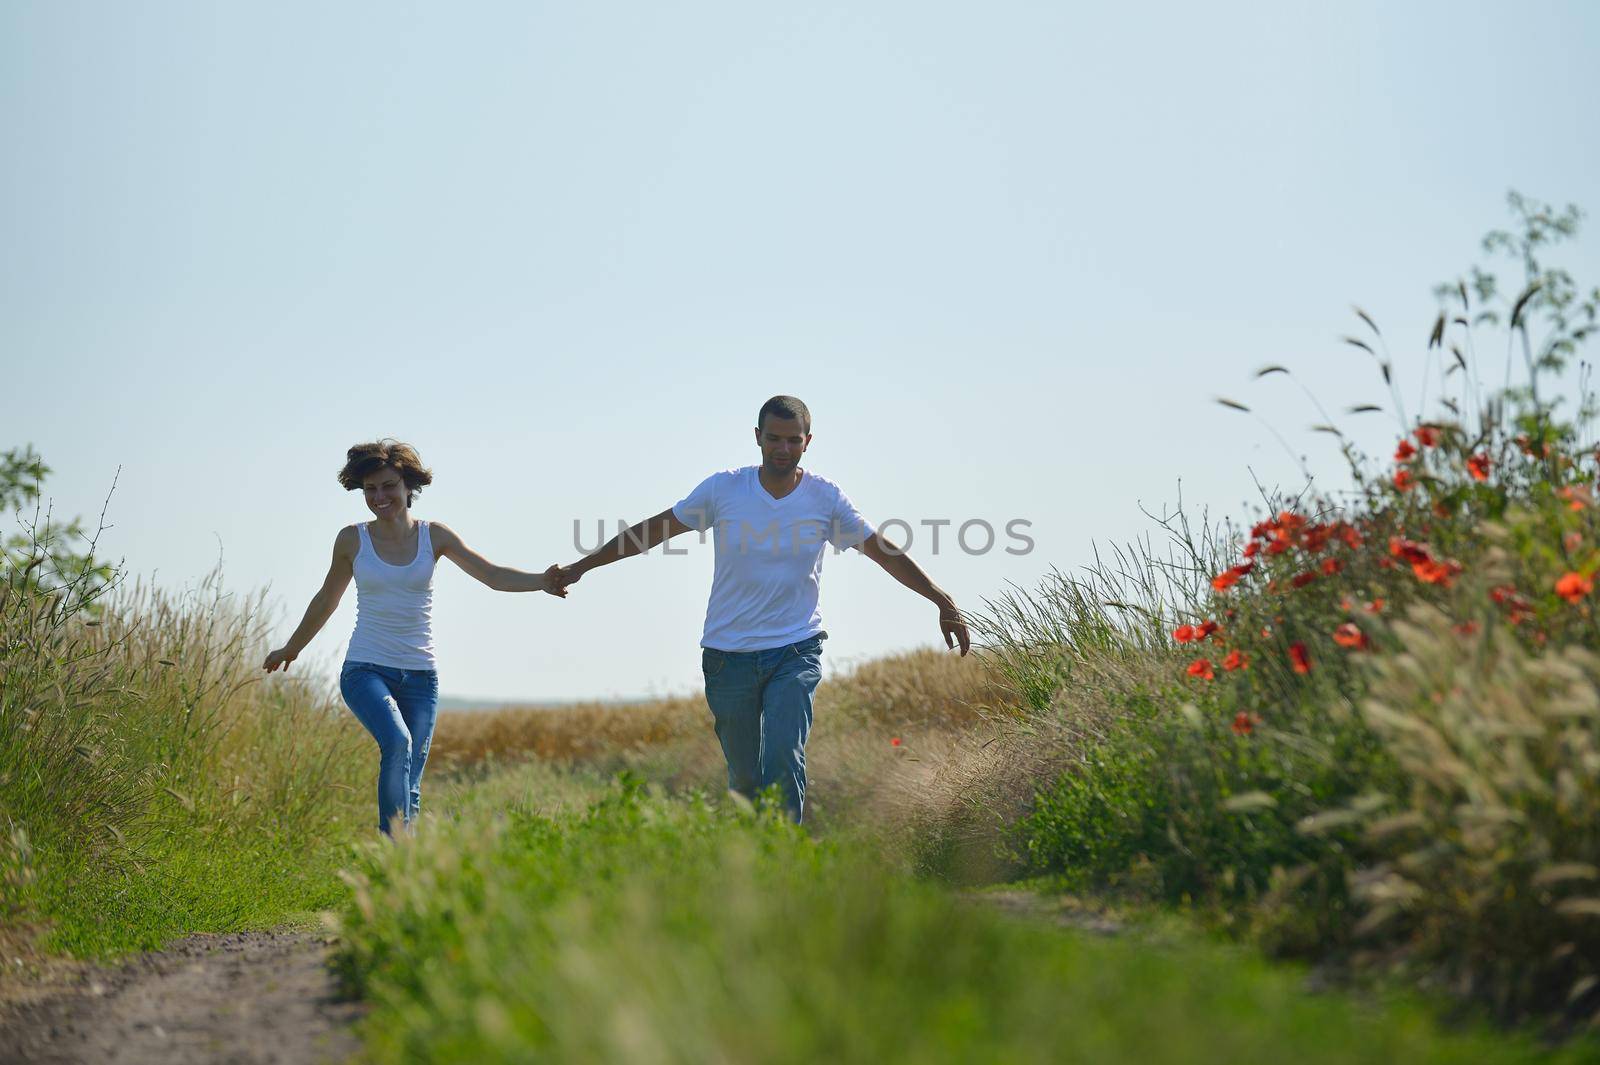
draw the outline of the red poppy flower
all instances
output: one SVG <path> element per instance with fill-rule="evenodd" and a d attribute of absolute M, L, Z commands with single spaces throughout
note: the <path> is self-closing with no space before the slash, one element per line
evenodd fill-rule
<path fill-rule="evenodd" d="M 1425 583 L 1436 584 L 1446 588 L 1450 587 L 1454 578 L 1462 572 L 1463 567 L 1458 563 L 1451 560 L 1439 561 L 1431 560 L 1413 563 L 1413 571 L 1417 578 Z"/>
<path fill-rule="evenodd" d="M 1415 541 L 1398 537 L 1391 537 L 1389 544 L 1390 554 L 1410 563 L 1428 562 L 1432 560 L 1431 553 L 1426 546 Z"/>
<path fill-rule="evenodd" d="M 1340 530 L 1340 535 L 1348 547 L 1353 550 L 1358 549 L 1363 545 L 1364 539 L 1361 533 L 1351 524 L 1343 523 Z"/>
<path fill-rule="evenodd" d="M 1413 572 L 1417 578 L 1425 583 L 1447 583 L 1449 576 L 1447 569 L 1435 560 L 1430 560 L 1412 563 Z"/>
<path fill-rule="evenodd" d="M 1434 447 L 1439 443 L 1439 430 L 1435 427 L 1423 425 L 1419 427 L 1413 432 L 1419 444 L 1426 448 Z"/>
<path fill-rule="evenodd" d="M 1194 626 L 1188 624 L 1184 624 L 1175 629 L 1172 634 L 1176 642 L 1181 643 L 1188 643 L 1194 641 L 1196 638 Z"/>
<path fill-rule="evenodd" d="M 1220 630 L 1220 625 L 1213 620 L 1204 620 L 1200 625 L 1195 628 L 1194 635 L 1195 640 L 1202 640 Z"/>
<path fill-rule="evenodd" d="M 890 746 L 899 748 L 902 744 L 901 738 L 897 737 L 890 738 Z"/>
<path fill-rule="evenodd" d="M 1563 499 L 1567 500 L 1569 508 L 1574 511 L 1580 511 L 1593 502 L 1592 497 L 1589 491 L 1584 487 L 1568 485 L 1560 489 L 1557 494 Z"/>
<path fill-rule="evenodd" d="M 1251 531 L 1252 540 L 1267 540 L 1266 549 L 1269 554 L 1282 554 L 1297 543 L 1302 528 L 1308 523 L 1304 516 L 1286 510 L 1281 512 L 1276 518 L 1263 521 L 1254 526 Z"/>
<path fill-rule="evenodd" d="M 1467 621 L 1453 626 L 1454 631 L 1458 634 L 1464 636 L 1474 635 L 1478 632 L 1479 626 L 1476 621 Z"/>
<path fill-rule="evenodd" d="M 1301 588 L 1317 579 L 1317 573 L 1313 571 L 1304 571 L 1293 576 L 1291 580 L 1292 586 L 1297 589 Z"/>
<path fill-rule="evenodd" d="M 1305 675 L 1311 671 L 1311 665 L 1305 644 L 1301 642 L 1294 642 L 1288 649 L 1294 672 Z"/>
<path fill-rule="evenodd" d="M 1367 636 L 1355 623 L 1347 622 L 1337 627 L 1333 633 L 1334 642 L 1342 647 L 1354 650 L 1364 650 L 1369 648 L 1370 644 Z"/>
<path fill-rule="evenodd" d="M 1336 530 L 1335 526 L 1331 524 L 1319 523 L 1308 526 L 1305 530 L 1303 537 L 1303 546 L 1310 553 L 1320 553 L 1332 538 Z"/>
<path fill-rule="evenodd" d="M 1214 672 L 1209 659 L 1202 658 L 1192 661 L 1187 668 L 1187 675 L 1197 677 L 1208 681 L 1214 679 Z"/>
<path fill-rule="evenodd" d="M 1577 603 L 1593 591 L 1594 585 L 1592 578 L 1585 574 L 1578 572 L 1568 572 L 1555 582 L 1555 590 L 1557 594 L 1570 603 Z"/>
<path fill-rule="evenodd" d="M 1479 453 L 1468 458 L 1466 466 L 1470 476 L 1476 481 L 1483 482 L 1488 481 L 1491 461 L 1487 454 Z"/>
<path fill-rule="evenodd" d="M 1259 716 L 1245 711 L 1239 711 L 1236 715 L 1231 726 L 1233 733 L 1240 735 L 1249 735 L 1253 730 L 1254 726 L 1260 722 Z"/>
<path fill-rule="evenodd" d="M 1260 542 L 1256 540 L 1252 540 L 1243 548 L 1243 556 L 1247 559 L 1253 558 L 1260 550 Z"/>
<path fill-rule="evenodd" d="M 1394 487 L 1403 492 L 1408 491 L 1414 486 L 1414 480 L 1411 472 L 1407 469 L 1402 468 L 1396 471 L 1393 478 Z"/>
<path fill-rule="evenodd" d="M 1239 649 L 1233 649 L 1222 661 L 1222 668 L 1226 671 L 1231 671 L 1248 668 L 1248 658 Z"/>
<path fill-rule="evenodd" d="M 1401 463 L 1407 462 L 1416 455 L 1416 448 L 1412 446 L 1408 440 L 1402 439 L 1399 443 L 1396 451 L 1394 455 L 1394 461 Z"/>
<path fill-rule="evenodd" d="M 1237 583 L 1240 578 L 1254 570 L 1254 562 L 1247 562 L 1231 567 L 1212 578 L 1212 587 L 1218 591 L 1223 591 Z"/>
<path fill-rule="evenodd" d="M 1339 559 L 1333 558 L 1326 558 L 1321 565 L 1322 574 L 1331 576 L 1336 574 L 1342 570 L 1343 564 Z"/>
<path fill-rule="evenodd" d="M 1369 613 L 1376 614 L 1381 612 L 1384 608 L 1386 600 L 1380 597 L 1375 599 L 1366 605 L 1365 610 Z"/>

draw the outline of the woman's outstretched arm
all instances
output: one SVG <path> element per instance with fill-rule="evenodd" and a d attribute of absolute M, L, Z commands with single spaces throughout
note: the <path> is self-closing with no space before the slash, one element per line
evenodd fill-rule
<path fill-rule="evenodd" d="M 268 672 L 274 672 L 281 664 L 287 673 L 289 665 L 322 628 L 335 611 L 353 575 L 353 561 L 359 546 L 358 534 L 354 526 L 349 526 L 341 530 L 336 539 L 331 564 L 321 589 L 313 596 L 300 623 L 285 645 L 269 653 L 262 667 Z"/>
<path fill-rule="evenodd" d="M 553 565 L 543 573 L 532 573 L 494 564 L 467 546 L 461 538 L 446 526 L 434 521 L 430 529 L 437 557 L 447 557 L 466 573 L 493 590 L 509 592 L 544 591 L 559 597 L 566 597 L 565 585 L 558 577 L 559 567 Z"/>

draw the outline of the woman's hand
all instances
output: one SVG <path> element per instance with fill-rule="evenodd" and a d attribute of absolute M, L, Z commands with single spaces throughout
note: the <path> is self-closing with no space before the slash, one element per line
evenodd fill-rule
<path fill-rule="evenodd" d="M 275 672 L 281 664 L 287 674 L 289 665 L 298 657 L 298 652 L 291 651 L 288 647 L 269 651 L 262 668 L 267 672 Z"/>

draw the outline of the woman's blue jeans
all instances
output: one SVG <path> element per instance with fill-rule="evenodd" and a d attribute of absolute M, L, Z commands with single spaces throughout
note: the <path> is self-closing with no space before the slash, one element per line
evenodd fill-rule
<path fill-rule="evenodd" d="M 420 807 L 420 785 L 437 717 L 438 679 L 435 670 L 401 669 L 362 662 L 345 662 L 340 677 L 340 692 L 353 713 L 379 744 L 380 763 L 377 787 L 379 830 L 390 835 L 392 823 L 397 816 L 408 824 L 417 817 Z"/>
<path fill-rule="evenodd" d="M 814 692 L 820 680 L 823 633 L 799 642 L 768 650 L 735 653 L 703 648 L 703 669 L 706 695 L 728 768 L 728 788 L 753 799 L 761 791 L 774 784 L 779 786 L 788 815 L 797 823 L 802 820 L 806 780 L 804 747 L 812 724 Z"/>

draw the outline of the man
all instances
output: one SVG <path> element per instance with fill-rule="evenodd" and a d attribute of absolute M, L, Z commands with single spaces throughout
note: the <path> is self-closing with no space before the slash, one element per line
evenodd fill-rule
<path fill-rule="evenodd" d="M 684 532 L 715 530 L 715 568 L 702 641 L 706 696 L 727 764 L 730 789 L 751 798 L 773 783 L 780 787 L 788 814 L 796 823 L 802 819 L 806 780 L 804 748 L 811 727 L 814 691 L 820 680 L 821 643 L 826 637 L 818 607 L 820 573 L 826 547 L 856 547 L 902 584 L 934 603 L 947 646 L 969 653 L 970 633 L 952 598 L 934 584 L 909 556 L 881 539 L 836 484 L 802 468 L 799 462 L 812 440 L 810 410 L 794 396 L 776 396 L 760 407 L 755 433 L 762 464 L 713 474 L 676 505 L 630 528 L 563 571 L 563 586 L 596 568 L 642 552 Z"/>

